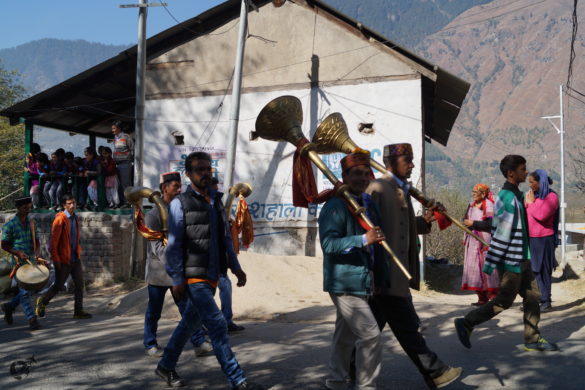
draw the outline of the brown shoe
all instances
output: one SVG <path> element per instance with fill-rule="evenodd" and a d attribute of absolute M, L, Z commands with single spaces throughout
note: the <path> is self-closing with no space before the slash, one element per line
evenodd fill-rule
<path fill-rule="evenodd" d="M 453 382 L 458 379 L 463 371 L 461 367 L 449 367 L 443 374 L 438 377 L 433 379 L 434 384 L 439 388 L 445 387 Z"/>
<path fill-rule="evenodd" d="M 92 315 L 89 313 L 82 310 L 74 313 L 73 318 L 76 319 L 88 319 L 92 318 Z"/>
<path fill-rule="evenodd" d="M 40 324 L 38 321 L 37 317 L 35 316 L 29 320 L 29 326 L 30 330 L 36 330 L 40 329 Z"/>

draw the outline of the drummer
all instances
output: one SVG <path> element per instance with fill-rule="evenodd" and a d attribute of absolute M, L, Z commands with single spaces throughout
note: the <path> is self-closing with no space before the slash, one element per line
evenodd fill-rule
<path fill-rule="evenodd" d="M 32 199 L 28 196 L 15 199 L 16 215 L 5 224 L 2 229 L 1 248 L 16 258 L 17 266 L 27 264 L 27 260 L 35 265 L 39 252 L 40 245 L 37 238 L 38 236 L 34 223 L 29 217 L 32 207 Z M 4 313 L 4 319 L 8 324 L 12 324 L 13 320 L 13 312 L 20 304 L 28 321 L 30 329 L 35 330 L 39 329 L 40 325 L 30 300 L 28 291 L 19 287 L 18 294 L 9 302 L 2 304 L 2 310 Z M 44 261 L 39 259 L 38 264 L 46 265 Z"/>

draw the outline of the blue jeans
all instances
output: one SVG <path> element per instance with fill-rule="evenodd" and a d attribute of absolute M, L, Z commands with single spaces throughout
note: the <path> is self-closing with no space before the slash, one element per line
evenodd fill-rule
<path fill-rule="evenodd" d="M 169 287 L 165 286 L 160 286 L 148 285 L 148 291 L 149 299 L 145 315 L 144 330 L 144 339 L 143 343 L 145 348 L 149 349 L 157 346 L 157 334 L 158 320 L 160 319 L 166 293 Z M 195 347 L 199 347 L 205 340 L 203 328 L 199 327 L 191 336 L 191 341 Z M 186 298 L 180 301 L 174 300 L 182 316 L 184 312 L 188 301 Z"/>
<path fill-rule="evenodd" d="M 232 307 L 232 285 L 230 280 L 227 275 L 220 275 L 219 280 L 218 289 L 219 287 L 219 295 L 221 303 L 221 310 L 226 321 L 227 321 L 228 325 L 233 323 L 232 320 L 233 316 Z"/>
<path fill-rule="evenodd" d="M 27 319 L 29 320 L 36 317 L 35 312 L 31 304 L 29 293 L 28 291 L 19 287 L 19 291 L 17 295 L 8 303 L 9 307 L 14 311 L 18 306 L 20 304 Z"/>
<path fill-rule="evenodd" d="M 187 287 L 188 303 L 182 318 L 172 335 L 165 349 L 159 364 L 162 368 L 169 370 L 174 369 L 185 344 L 194 330 L 201 326 L 201 322 L 207 328 L 216 357 L 231 386 L 237 386 L 246 380 L 245 375 L 234 355 L 229 344 L 226 320 L 214 300 L 215 288 L 204 282 L 189 284 Z"/>

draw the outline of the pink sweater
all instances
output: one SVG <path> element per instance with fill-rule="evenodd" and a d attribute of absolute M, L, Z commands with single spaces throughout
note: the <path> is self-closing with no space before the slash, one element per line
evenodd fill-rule
<path fill-rule="evenodd" d="M 551 192 L 544 199 L 536 198 L 534 203 L 525 205 L 527 214 L 529 233 L 529 237 L 546 237 L 554 234 L 553 223 L 556 210 L 559 208 L 559 202 L 558 197 L 555 193 Z"/>

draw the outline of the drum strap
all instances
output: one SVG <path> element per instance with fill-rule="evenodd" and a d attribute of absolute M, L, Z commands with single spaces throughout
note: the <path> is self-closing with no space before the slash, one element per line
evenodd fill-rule
<path fill-rule="evenodd" d="M 35 226 L 34 222 L 31 218 L 30 221 L 29 219 L 30 223 L 32 237 L 33 249 L 33 256 L 37 255 L 36 254 L 36 243 Z"/>

